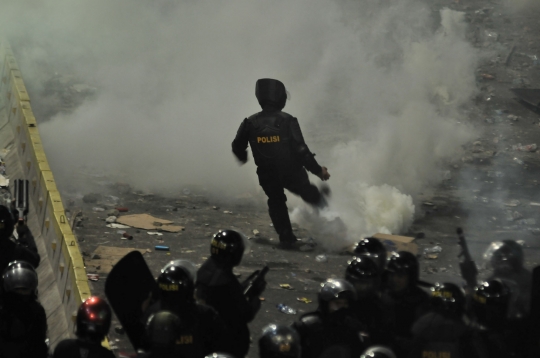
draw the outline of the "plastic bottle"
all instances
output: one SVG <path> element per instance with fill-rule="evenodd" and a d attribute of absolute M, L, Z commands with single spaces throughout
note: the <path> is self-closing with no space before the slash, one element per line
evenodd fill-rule
<path fill-rule="evenodd" d="M 296 310 L 288 306 L 281 303 L 277 305 L 276 306 L 280 312 L 287 314 L 292 315 L 296 314 L 298 312 Z"/>
<path fill-rule="evenodd" d="M 328 257 L 326 255 L 322 254 L 321 255 L 317 255 L 315 258 L 316 261 L 322 263 L 322 262 L 326 262 L 328 261 Z"/>

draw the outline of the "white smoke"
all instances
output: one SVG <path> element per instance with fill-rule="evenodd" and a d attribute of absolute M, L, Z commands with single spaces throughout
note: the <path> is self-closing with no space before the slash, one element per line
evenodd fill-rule
<path fill-rule="evenodd" d="M 434 13 L 429 2 L 418 0 L 332 0 L 262 1 L 232 0 L 225 2 L 160 1 L 52 0 L 45 2 L 29 0 L 6 0 L 0 15 L 1 30 L 12 40 L 28 87 L 46 99 L 44 81 L 55 72 L 70 74 L 96 88 L 98 93 L 73 111 L 64 111 L 40 126 L 45 148 L 60 186 L 69 180 L 82 164 L 98 172 L 118 174 L 137 187 L 160 192 L 178 189 L 195 182 L 221 194 L 258 190 L 252 158 L 246 166 L 238 169 L 229 146 L 242 119 L 259 110 L 254 94 L 255 80 L 266 77 L 279 78 L 293 95 L 284 110 L 298 117 L 308 144 L 321 164 L 329 167 L 333 192 L 331 211 L 342 217 L 349 229 L 349 240 L 378 231 L 405 232 L 413 217 L 412 198 L 424 187 L 440 180 L 441 163 L 455 156 L 461 145 L 471 139 L 474 131 L 460 123 L 460 110 L 476 92 L 474 73 L 479 55 L 466 41 L 463 14 L 450 10 Z"/>

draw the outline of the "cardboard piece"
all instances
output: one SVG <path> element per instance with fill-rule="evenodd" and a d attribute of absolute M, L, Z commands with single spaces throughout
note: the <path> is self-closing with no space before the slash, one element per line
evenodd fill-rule
<path fill-rule="evenodd" d="M 138 251 L 142 254 L 147 253 L 146 249 L 129 248 L 115 247 L 99 246 L 93 253 L 91 257 L 97 255 L 101 258 L 97 259 L 86 260 L 85 263 L 87 272 L 109 273 L 117 262 L 125 256 L 130 252 L 134 251 Z"/>
<path fill-rule="evenodd" d="M 147 230 L 159 230 L 169 232 L 177 232 L 181 231 L 185 228 L 181 226 L 173 226 L 173 221 L 166 220 L 157 218 L 152 216 L 148 214 L 133 214 L 119 217 L 116 221 L 117 223 L 127 225 L 131 227 Z"/>
<path fill-rule="evenodd" d="M 407 251 L 412 253 L 417 256 L 418 253 L 418 247 L 416 243 L 414 243 L 415 238 L 403 236 L 387 234 L 378 233 L 371 236 L 381 241 L 384 245 L 388 253 L 400 251 Z M 353 254 L 356 244 L 347 249 L 347 253 Z"/>

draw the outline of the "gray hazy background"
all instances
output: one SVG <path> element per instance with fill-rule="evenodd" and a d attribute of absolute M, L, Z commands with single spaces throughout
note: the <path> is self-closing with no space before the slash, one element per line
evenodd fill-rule
<path fill-rule="evenodd" d="M 338 0 L 256 1 L 240 0 L 218 1 L 69 0 L 3 0 L 0 16 L 0 29 L 16 49 L 27 87 L 39 97 L 47 98 L 47 82 L 55 73 L 66 74 L 95 89 L 95 93 L 73 110 L 47 115 L 47 101 L 32 98 L 43 114 L 40 130 L 51 165 L 61 186 L 84 165 L 84 170 L 115 175 L 139 189 L 165 193 L 180 192 L 184 186 L 196 183 L 217 194 L 231 196 L 247 192 L 259 193 L 252 156 L 248 164 L 239 168 L 229 148 L 242 119 L 260 110 L 254 95 L 255 80 L 268 76 L 283 81 L 292 96 L 284 110 L 298 117 L 311 150 L 330 171 L 333 200 L 327 217 L 340 216 L 349 227 L 350 240 L 379 231 L 398 233 L 408 228 L 414 218 L 414 197 L 426 186 L 441 181 L 445 163 L 459 154 L 460 146 L 476 137 L 474 131 L 463 123 L 461 110 L 476 94 L 474 71 L 481 56 L 466 40 L 463 14 L 449 10 L 434 13 L 428 0 Z M 289 209 L 296 208 L 295 220 L 301 221 L 302 203 L 291 198 Z"/>

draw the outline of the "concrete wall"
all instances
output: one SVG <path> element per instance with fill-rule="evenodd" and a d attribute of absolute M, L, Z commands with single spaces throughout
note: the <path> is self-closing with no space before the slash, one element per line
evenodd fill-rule
<path fill-rule="evenodd" d="M 1 41 L 0 49 L 0 154 L 6 163 L 7 177 L 12 181 L 16 179 L 29 179 L 30 211 L 28 217 L 28 224 L 35 237 L 41 259 L 41 263 L 37 270 L 39 278 L 39 299 L 47 313 L 50 343 L 53 348 L 62 339 L 73 336 L 76 312 L 80 304 L 91 295 L 84 265 L 77 241 L 71 229 L 51 170 L 44 151 L 35 118 L 31 108 L 31 103 L 15 58 L 7 41 Z"/>

